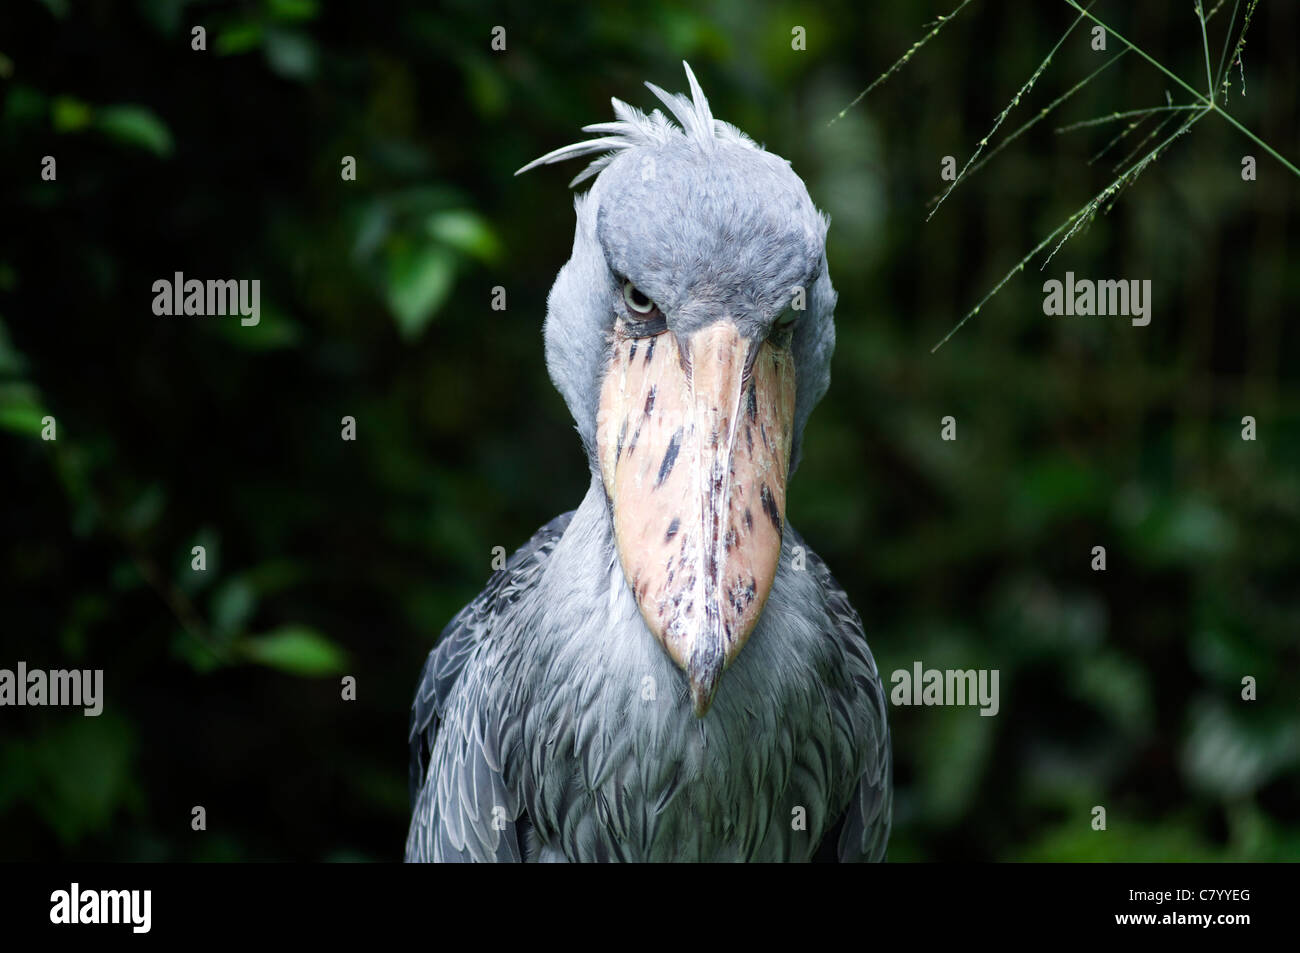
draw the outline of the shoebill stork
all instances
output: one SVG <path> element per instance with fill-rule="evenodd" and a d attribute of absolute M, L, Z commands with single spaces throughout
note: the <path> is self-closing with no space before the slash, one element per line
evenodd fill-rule
<path fill-rule="evenodd" d="M 828 387 L 835 299 L 824 253 L 827 224 L 789 164 L 713 114 L 688 65 L 690 99 L 646 84 L 667 110 L 645 113 L 614 99 L 615 121 L 584 127 L 599 137 L 552 151 L 519 171 L 593 153 L 599 155 L 571 184 L 596 179 L 577 201 L 573 251 L 550 292 L 544 335 L 548 371 L 575 419 L 592 477 L 580 506 L 543 527 L 451 622 L 427 660 L 413 706 L 411 779 L 414 806 L 405 853 L 410 861 L 882 860 L 892 808 L 891 756 L 883 689 L 858 616 L 824 564 L 786 521 L 787 482 L 798 463 L 805 422 Z"/>

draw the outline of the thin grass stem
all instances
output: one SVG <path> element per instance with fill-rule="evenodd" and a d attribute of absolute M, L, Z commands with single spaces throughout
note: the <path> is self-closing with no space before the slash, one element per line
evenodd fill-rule
<path fill-rule="evenodd" d="M 1187 122 L 1136 163 L 1114 180 L 1040 242 L 1028 253 L 1019 260 L 978 303 L 959 320 L 953 327 L 930 351 L 933 355 L 959 330 L 972 318 L 979 313 L 980 309 L 1006 285 L 1016 273 L 1022 272 L 1029 261 L 1069 227 L 1071 236 L 1078 229 L 1081 219 L 1093 210 L 1130 175 L 1141 170 L 1172 142 L 1209 111 L 1208 106 Z M 1054 248 L 1053 256 L 1069 236 L 1068 235 Z"/>
<path fill-rule="evenodd" d="M 1227 121 L 1266 151 L 1293 173 L 1300 177 L 1300 169 L 1293 164 L 1238 121 L 1221 107 L 1216 107 L 1216 111 Z"/>
<path fill-rule="evenodd" d="M 1234 118 L 1225 109 L 1233 64 L 1240 67 L 1243 96 L 1245 89 L 1243 53 L 1247 34 L 1258 0 L 1248 0 L 1235 47 L 1228 53 L 1242 0 L 1234 0 L 1217 71 L 1211 67 L 1207 25 L 1227 2 L 1218 0 L 1207 14 L 1204 0 L 1194 0 L 1194 9 L 1201 29 L 1208 88 L 1203 94 L 1091 12 L 1092 1 L 1083 7 L 1078 0 L 1065 0 L 1079 15 L 1002 112 L 953 182 L 931 202 L 927 222 L 955 187 L 1089 83 L 1131 49 L 1193 97 L 1191 104 L 1175 105 L 1166 91 L 1168 105 L 1116 112 L 1058 127 L 1057 133 L 1139 117 L 1114 137 L 1088 161 L 1090 165 L 1158 113 L 1170 114 L 1111 168 L 1121 172 L 1026 254 L 930 350 L 935 353 L 1036 256 L 1052 245 L 1039 270 L 1043 270 L 1074 235 L 1094 221 L 1098 212 L 1108 213 L 1120 197 L 1175 140 L 1213 111 L 1300 178 L 1300 169 Z M 1124 44 L 1124 48 L 986 153 L 988 142 L 1046 69 L 1064 42 L 1084 18 L 1091 20 Z M 963 0 L 950 14 L 939 17 L 928 33 L 831 120 L 832 124 L 905 64 L 971 1 Z M 1173 132 L 1160 139 L 1166 128 L 1177 119 L 1183 120 Z M 1154 138 L 1160 140 L 1153 148 L 1145 149 Z"/>
<path fill-rule="evenodd" d="M 934 216 L 947 197 L 964 178 L 971 166 L 1010 112 L 1018 105 L 1022 97 L 1029 91 L 1052 60 L 1053 56 L 1083 18 L 1082 12 L 1062 36 L 1026 82 L 1014 96 L 1011 102 L 999 115 L 989 133 L 981 139 L 972 155 L 926 217 L 927 222 Z"/>
<path fill-rule="evenodd" d="M 1043 108 L 1036 116 L 1025 123 L 1003 140 L 970 169 L 966 174 L 971 177 L 1004 149 L 1053 111 L 1126 54 L 1130 49 L 1126 46 L 1065 93 Z M 927 203 L 927 207 L 940 200 L 941 193 L 934 195 Z"/>
<path fill-rule="evenodd" d="M 1084 225 L 1092 220 L 1103 202 L 1110 201 L 1106 211 L 1112 206 L 1114 199 L 1138 177 L 1151 162 L 1155 161 L 1167 145 L 1190 129 L 1200 119 L 1211 110 L 1207 107 L 1186 121 L 1182 126 L 1114 180 L 1086 206 L 1083 215 L 1077 217 L 1074 225 L 1051 252 L 1040 267 L 1040 272 L 1052 260 L 1063 245 Z"/>
<path fill-rule="evenodd" d="M 1069 5 L 1101 26 L 1109 33 L 1132 49 L 1187 91 L 1191 93 L 1204 104 L 1208 104 L 1204 95 L 1191 86 L 1161 63 L 1153 58 L 1142 49 L 1121 35 L 1086 9 L 1080 6 L 1077 0 L 1063 0 Z"/>
<path fill-rule="evenodd" d="M 1212 102 L 1215 96 L 1214 83 L 1214 76 L 1211 69 L 1210 58 L 1206 28 L 1206 20 L 1201 0 L 1195 0 L 1194 7 L 1201 30 L 1207 77 L 1207 94 Z"/>
<path fill-rule="evenodd" d="M 1232 29 L 1235 24 L 1237 12 L 1240 4 L 1240 0 L 1235 0 L 1234 5 L 1227 30 L 1225 34 L 1225 39 L 1221 55 L 1220 63 L 1215 75 L 1214 88 L 1217 90 L 1223 75 L 1224 66 L 1227 61 L 1227 51 L 1231 44 L 1232 33 Z M 1218 5 L 1214 8 L 1217 12 Z M 1220 0 L 1221 5 L 1224 0 Z"/>
<path fill-rule="evenodd" d="M 1150 112 L 1142 118 L 1130 124 L 1123 130 L 1108 141 L 1105 146 L 1090 158 L 1087 163 L 1090 167 L 1102 156 L 1108 152 L 1117 144 L 1131 133 L 1144 124 L 1155 114 Z"/>
<path fill-rule="evenodd" d="M 1206 108 L 1200 105 L 1168 105 L 1115 112 L 1106 116 L 1079 121 L 1056 129 L 1057 134 L 1070 131 L 1080 128 L 1106 124 L 1121 119 L 1158 112 L 1181 111 Z"/>
<path fill-rule="evenodd" d="M 1115 171 L 1126 164 L 1143 149 L 1145 145 L 1160 134 L 1168 124 L 1178 118 L 1177 114 L 1171 114 L 1153 130 L 1135 145 L 1133 149 L 1111 167 L 1111 172 Z"/>
<path fill-rule="evenodd" d="M 1242 54 L 1245 45 L 1247 32 L 1257 4 L 1259 0 L 1251 0 L 1246 10 L 1243 20 L 1243 26 L 1236 46 L 1229 60 L 1223 78 L 1222 92 L 1225 105 L 1230 87 L 1230 76 L 1231 66 L 1234 62 L 1239 66 L 1242 85 L 1242 95 L 1245 96 L 1244 63 L 1242 59 Z"/>
<path fill-rule="evenodd" d="M 910 60 L 921 48 L 938 34 L 943 27 L 960 13 L 973 0 L 964 0 L 949 14 L 939 16 L 930 32 L 912 45 L 899 59 L 867 87 L 849 104 L 830 120 L 828 126 L 841 119 L 870 93 Z"/>

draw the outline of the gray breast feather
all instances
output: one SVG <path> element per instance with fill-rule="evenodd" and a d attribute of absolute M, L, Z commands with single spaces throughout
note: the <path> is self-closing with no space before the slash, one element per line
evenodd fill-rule
<path fill-rule="evenodd" d="M 891 763 L 884 693 L 857 615 L 822 562 L 788 525 L 781 564 L 790 566 L 793 546 L 803 547 L 807 570 L 780 574 L 753 637 L 727 673 L 710 714 L 700 721 L 691 713 L 682 676 L 643 626 L 614 554 L 603 495 L 595 486 L 580 509 L 548 524 L 494 576 L 483 594 L 453 619 L 426 664 L 413 710 L 411 777 L 414 807 L 406 854 L 413 861 L 724 859 L 729 860 L 809 859 L 840 818 L 839 859 L 847 861 L 884 859 L 892 805 Z M 806 811 L 806 829 L 792 831 L 791 811 Z"/>

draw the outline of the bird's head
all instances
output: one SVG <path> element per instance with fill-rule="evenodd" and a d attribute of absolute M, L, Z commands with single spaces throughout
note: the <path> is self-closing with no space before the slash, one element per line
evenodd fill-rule
<path fill-rule="evenodd" d="M 593 153 L 601 154 L 572 184 L 597 176 L 592 189 L 576 201 L 577 223 L 573 251 L 550 293 L 545 335 L 548 369 L 573 414 L 594 472 L 606 489 L 621 566 L 648 628 L 688 677 L 696 715 L 707 713 L 724 668 L 738 655 L 761 614 L 777 572 L 785 517 L 787 480 L 798 459 L 803 425 L 828 386 L 835 296 L 823 254 L 827 224 L 787 161 L 761 148 L 733 126 L 716 120 L 688 65 L 689 99 L 647 84 L 681 126 L 658 110 L 648 115 L 614 99 L 616 121 L 583 127 L 601 137 L 553 151 L 520 170 Z"/>

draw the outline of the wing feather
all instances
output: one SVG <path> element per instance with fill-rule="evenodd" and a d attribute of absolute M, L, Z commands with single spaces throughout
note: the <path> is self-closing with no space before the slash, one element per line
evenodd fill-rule
<path fill-rule="evenodd" d="M 506 763 L 518 730 L 507 723 L 498 730 L 488 723 L 488 714 L 497 710 L 489 674 L 477 674 L 466 666 L 473 654 L 500 630 L 507 610 L 538 582 L 546 561 L 570 522 L 571 512 L 544 525 L 492 578 L 483 592 L 448 624 L 426 661 L 413 701 L 410 731 L 410 785 L 413 809 L 406 849 L 407 861 L 521 861 L 524 851 L 523 831 L 529 824 L 518 789 L 511 790 L 506 781 Z"/>
<path fill-rule="evenodd" d="M 870 701 L 873 710 L 857 743 L 863 766 L 840 827 L 837 854 L 840 862 L 879 862 L 885 859 L 892 820 L 893 793 L 891 744 L 887 718 L 885 693 L 859 617 L 842 588 L 819 557 L 809 551 L 808 568 L 819 575 L 832 623 L 838 631 L 849 669 L 859 672 L 855 679 L 859 689 Z M 838 727 L 848 728 L 842 715 L 837 717 Z"/>

